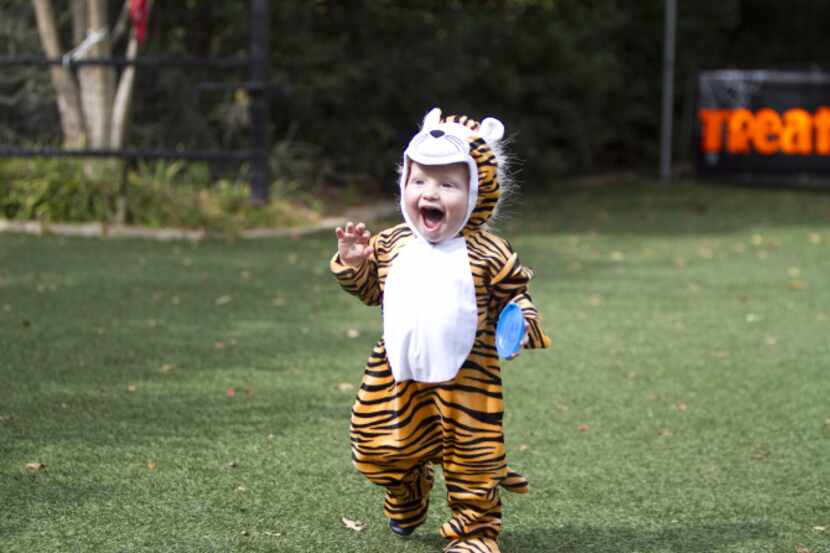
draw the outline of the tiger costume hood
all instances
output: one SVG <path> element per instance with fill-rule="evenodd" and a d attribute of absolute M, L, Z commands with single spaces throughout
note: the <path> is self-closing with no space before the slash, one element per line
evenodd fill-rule
<path fill-rule="evenodd" d="M 409 228 L 417 235 L 418 231 L 408 215 L 404 203 L 405 189 L 409 176 L 411 161 L 424 165 L 442 165 L 454 163 L 466 163 L 469 175 L 469 195 L 466 218 L 460 227 L 452 235 L 462 232 L 466 236 L 485 226 L 495 213 L 499 205 L 506 176 L 506 162 L 501 150 L 501 141 L 504 135 L 504 125 L 497 119 L 488 117 L 479 122 L 468 117 L 455 115 L 442 116 L 440 108 L 432 108 L 424 118 L 422 128 L 410 141 L 404 153 L 400 179 L 401 211 Z"/>

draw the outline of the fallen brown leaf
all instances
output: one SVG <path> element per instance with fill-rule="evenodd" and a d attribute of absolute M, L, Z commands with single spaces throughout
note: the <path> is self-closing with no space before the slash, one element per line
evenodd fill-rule
<path fill-rule="evenodd" d="M 168 364 L 163 364 L 160 368 L 160 372 L 163 374 L 169 374 L 175 371 L 176 365 L 174 364 L 166 363 Z"/>
<path fill-rule="evenodd" d="M 520 444 L 518 448 L 519 451 L 525 451 L 530 447 L 526 444 Z"/>
<path fill-rule="evenodd" d="M 678 401 L 675 405 L 676 410 L 679 412 L 686 412 L 688 409 L 688 405 L 686 402 L 682 401 Z"/>
<path fill-rule="evenodd" d="M 250 387 L 246 387 L 244 390 L 244 395 L 245 393 L 246 398 L 251 398 L 255 395 L 255 391 L 254 389 Z"/>
<path fill-rule="evenodd" d="M 803 280 L 794 280 L 790 282 L 789 287 L 794 290 L 800 290 L 808 288 L 809 286 L 808 282 L 807 282 Z"/>
<path fill-rule="evenodd" d="M 11 422 L 14 418 L 13 416 L 7 415 L 2 415 L 4 416 L 0 416 L 0 423 L 6 423 Z"/>
<path fill-rule="evenodd" d="M 227 295 L 222 295 L 224 296 L 221 296 L 215 300 L 215 304 L 219 306 L 224 305 L 231 302 L 232 300 L 231 296 Z"/>
<path fill-rule="evenodd" d="M 671 437 L 673 434 L 671 430 L 667 429 L 662 429 L 657 432 L 658 437 Z"/>
<path fill-rule="evenodd" d="M 137 386 L 134 384 L 128 384 L 127 389 L 127 390 L 129 393 L 133 393 L 137 391 Z"/>
<path fill-rule="evenodd" d="M 158 465 L 155 463 L 151 462 L 146 465 L 149 470 L 156 470 Z"/>
<path fill-rule="evenodd" d="M 363 531 L 366 527 L 366 523 L 358 521 L 355 521 L 342 517 L 341 520 L 345 528 L 358 532 Z"/>
<path fill-rule="evenodd" d="M 796 553 L 812 553 L 814 552 L 810 549 L 799 544 L 797 544 L 794 546 Z"/>
<path fill-rule="evenodd" d="M 350 338 L 356 338 L 360 336 L 360 334 L 359 330 L 354 328 L 351 328 L 347 330 L 346 335 Z"/>
<path fill-rule="evenodd" d="M 706 246 L 701 246 L 697 251 L 698 256 L 708 259 L 714 257 L 714 252 L 710 247 Z"/>
<path fill-rule="evenodd" d="M 586 432 L 592 427 L 588 424 L 584 423 L 577 425 L 577 429 L 581 432 Z"/>
<path fill-rule="evenodd" d="M 342 383 L 338 383 L 336 386 L 337 389 L 341 391 L 347 391 L 352 390 L 354 389 L 354 385 L 352 383 L 344 382 Z"/>
<path fill-rule="evenodd" d="M 764 450 L 756 450 L 756 451 L 752 453 L 751 458 L 754 460 L 760 461 L 767 460 L 769 456 L 769 452 Z"/>
<path fill-rule="evenodd" d="M 26 470 L 33 472 L 42 470 L 46 468 L 46 465 L 42 463 L 29 463 L 25 465 Z"/>

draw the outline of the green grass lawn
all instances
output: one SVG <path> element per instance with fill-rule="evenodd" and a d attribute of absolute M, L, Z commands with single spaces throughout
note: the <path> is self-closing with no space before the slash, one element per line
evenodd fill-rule
<path fill-rule="evenodd" d="M 327 233 L 297 240 L 209 241 L 195 244 L 0 235 L 0 542 L 1 552 L 438 552 L 443 544 L 436 527 L 448 516 L 440 481 L 433 493 L 433 509 L 427 524 L 408 541 L 397 540 L 385 527 L 381 492 L 351 468 L 348 440 L 349 410 L 367 356 L 380 331 L 379 313 L 341 291 L 326 268 L 336 240 Z M 555 345 L 552 350 L 528 352 L 504 366 L 507 446 L 511 465 L 530 478 L 531 494 L 505 497 L 503 547 L 504 552 L 689 553 L 830 551 L 830 193 L 681 184 L 627 183 L 518 198 L 499 228 L 538 275 L 531 290 Z M 360 533 L 343 527 L 342 517 L 367 524 Z"/>

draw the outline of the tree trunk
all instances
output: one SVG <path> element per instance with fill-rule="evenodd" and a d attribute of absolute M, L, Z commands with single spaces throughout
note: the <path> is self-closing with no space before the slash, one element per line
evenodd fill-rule
<path fill-rule="evenodd" d="M 68 148 L 83 148 L 87 141 L 84 121 L 78 87 L 71 71 L 64 67 L 52 65 L 51 70 L 51 77 L 56 94 L 63 135 L 63 147 Z M 52 58 L 57 58 L 63 55 L 54 12 L 51 0 L 33 0 L 40 39 L 46 56 Z"/>
<path fill-rule="evenodd" d="M 112 149 L 122 149 L 125 142 L 131 108 L 136 72 L 135 66 L 127 65 L 123 70 L 120 78 L 113 106 L 110 142 Z M 125 59 L 133 60 L 138 56 L 139 45 L 134 28 L 131 29 Z M 153 4 L 152 0 L 147 3 L 148 18 L 152 8 Z"/>
<path fill-rule="evenodd" d="M 87 1 L 85 0 L 71 0 L 70 10 L 71 9 L 72 30 L 73 46 L 77 46 L 82 43 L 86 35 L 87 25 L 86 5 Z"/>
<path fill-rule="evenodd" d="M 104 65 L 89 65 L 80 67 L 79 76 L 81 88 L 81 100 L 86 120 L 90 146 L 94 148 L 106 148 L 109 144 L 111 115 L 115 76 L 112 67 Z M 87 4 L 88 11 L 87 15 L 88 19 L 87 37 L 97 33 L 106 33 L 90 47 L 86 57 L 97 58 L 111 58 L 111 48 L 109 34 L 107 0 L 90 0 Z"/>

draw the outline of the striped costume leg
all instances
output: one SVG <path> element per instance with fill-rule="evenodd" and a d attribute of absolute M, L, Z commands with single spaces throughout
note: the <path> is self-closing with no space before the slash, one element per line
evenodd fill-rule
<path fill-rule="evenodd" d="M 502 427 L 503 405 L 498 367 L 490 367 L 484 358 L 473 353 L 454 380 L 439 387 L 438 395 L 444 435 L 442 465 L 446 481 L 448 500 L 453 517 L 441 527 L 441 535 L 451 540 L 464 540 L 474 538 L 496 539 L 502 528 L 502 513 L 499 487 L 508 475 Z"/>
<path fill-rule="evenodd" d="M 453 540 L 443 549 L 443 553 L 500 553 L 500 549 L 496 540 L 489 538 L 483 538 L 473 537 L 475 538 L 459 539 Z"/>
<path fill-rule="evenodd" d="M 352 453 L 354 466 L 371 481 L 386 488 L 384 507 L 385 515 L 405 529 L 421 525 L 426 517 L 433 480 L 431 460 L 439 458 L 442 445 L 440 418 L 434 402 L 434 386 L 410 381 L 399 383 L 395 382 L 387 361 L 383 343 L 381 340 L 374 350 L 365 370 L 363 381 L 352 411 L 351 428 Z"/>

